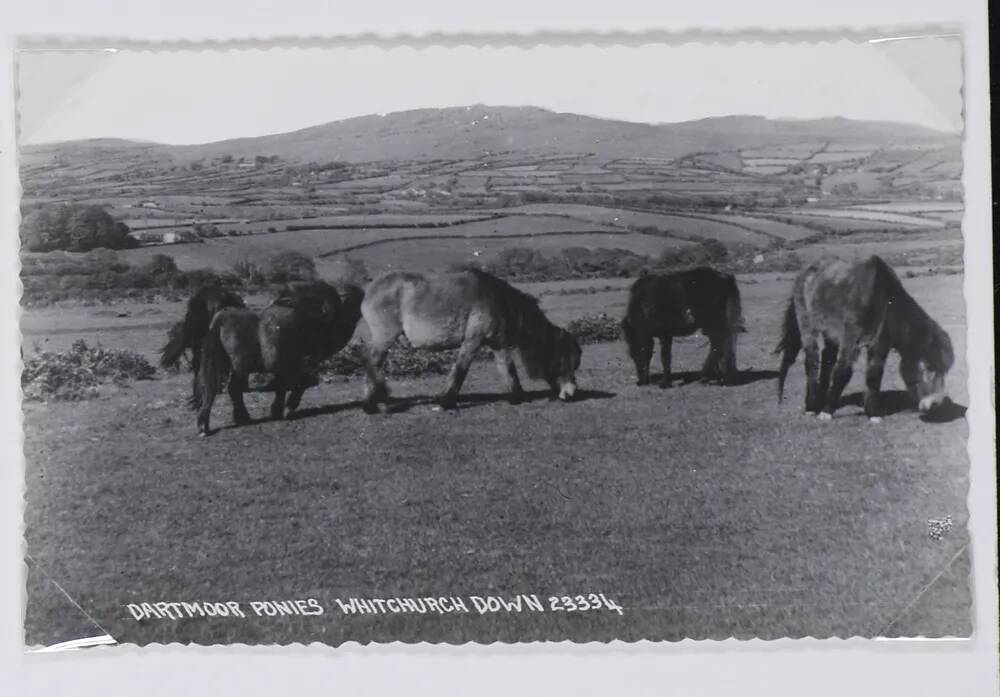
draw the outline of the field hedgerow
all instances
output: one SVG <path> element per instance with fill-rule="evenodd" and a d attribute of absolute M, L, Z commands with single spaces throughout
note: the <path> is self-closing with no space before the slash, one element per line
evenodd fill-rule
<path fill-rule="evenodd" d="M 21 379 L 25 401 L 80 400 L 97 396 L 97 387 L 102 384 L 126 385 L 133 380 L 151 379 L 155 374 L 155 368 L 141 355 L 130 351 L 105 349 L 99 346 L 90 348 L 84 340 L 76 340 L 68 351 L 58 352 L 41 352 L 25 361 Z"/>
<path fill-rule="evenodd" d="M 617 341 L 620 337 L 620 321 L 603 312 L 596 314 L 590 314 L 573 320 L 567 324 L 566 329 L 577 337 L 582 344 L 591 344 Z"/>

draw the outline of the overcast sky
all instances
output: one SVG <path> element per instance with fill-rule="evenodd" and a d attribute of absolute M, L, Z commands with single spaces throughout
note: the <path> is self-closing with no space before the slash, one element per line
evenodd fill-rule
<path fill-rule="evenodd" d="M 122 51 L 22 52 L 19 56 L 19 111 L 22 144 L 99 137 L 115 137 L 171 143 L 196 143 L 282 132 L 344 118 L 418 108 L 480 104 L 520 106 L 529 105 L 593 116 L 656 123 L 732 114 L 803 118 L 835 116 L 907 122 L 955 132 L 961 131 L 961 46 L 956 40 L 925 39 L 882 43 L 715 44 L 649 45 L 632 47 L 442 48 L 361 48 L 204 51 Z"/>

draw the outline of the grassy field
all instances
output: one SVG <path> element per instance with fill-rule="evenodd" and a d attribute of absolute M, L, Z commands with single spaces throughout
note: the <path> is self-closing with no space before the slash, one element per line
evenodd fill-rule
<path fill-rule="evenodd" d="M 861 209 L 853 208 L 829 209 L 803 209 L 799 212 L 803 215 L 814 216 L 825 218 L 845 218 L 869 221 L 881 223 L 895 223 L 920 227 L 944 227 L 944 222 L 919 216 L 886 211 Z"/>
<path fill-rule="evenodd" d="M 377 254 L 399 260 L 392 248 L 411 240 L 451 240 L 453 244 L 466 239 L 473 241 L 496 239 L 510 241 L 505 246 L 531 246 L 533 238 L 537 237 L 545 247 L 552 245 L 544 238 L 549 235 L 557 236 L 566 244 L 571 244 L 566 234 L 572 233 L 584 236 L 605 232 L 610 245 L 623 230 L 598 224 L 571 220 L 558 216 L 535 217 L 513 216 L 508 218 L 483 220 L 439 228 L 410 229 L 367 227 L 339 229 L 307 229 L 235 238 L 214 238 L 198 244 L 153 246 L 121 251 L 120 258 L 131 263 L 142 263 L 157 254 L 167 253 L 174 257 L 179 268 L 185 269 L 206 267 L 229 270 L 236 261 L 246 257 L 257 258 L 282 250 L 291 249 L 313 256 L 344 255 L 379 248 Z M 670 244 L 669 240 L 655 238 L 663 249 Z"/>
<path fill-rule="evenodd" d="M 29 557 L 27 640 L 32 645 L 99 633 L 53 584 L 58 583 L 88 615 L 120 641 L 245 642 L 421 640 L 503 641 L 573 637 L 599 639 L 968 634 L 970 604 L 965 501 L 968 485 L 965 420 L 926 424 L 913 412 L 892 413 L 881 426 L 870 426 L 857 405 L 858 376 L 847 390 L 849 403 L 830 424 L 804 418 L 802 362 L 794 367 L 785 404 L 776 404 L 771 355 L 791 275 L 761 275 L 741 278 L 748 333 L 742 336 L 739 357 L 745 383 L 727 388 L 687 384 L 668 390 L 635 387 L 633 370 L 620 343 L 586 346 L 579 378 L 582 399 L 570 404 L 552 403 L 539 391 L 517 408 L 502 401 L 493 365 L 474 364 L 458 413 L 436 413 L 422 399 L 441 388 L 441 377 L 395 381 L 393 414 L 370 417 L 356 407 L 363 386 L 358 379 L 338 380 L 307 392 L 300 419 L 225 429 L 207 440 L 196 437 L 193 416 L 184 406 L 190 378 L 180 375 L 108 390 L 93 402 L 25 404 L 26 534 Z M 445 595 L 571 595 L 600 592 L 622 604 L 623 612 L 346 617 L 334 598 Z M 152 354 L 181 306 L 161 305 L 148 314 L 133 306 L 128 317 L 87 315 L 63 307 L 27 311 L 27 338 L 61 342 L 80 335 Z M 323 616 L 134 622 L 125 610 L 127 602 L 280 600 L 313 597 L 327 608 Z M 957 363 L 949 382 L 955 402 L 967 404 L 962 276 L 928 276 L 904 282 L 954 340 Z M 621 313 L 625 281 L 591 281 L 612 289 L 585 295 L 558 292 L 589 287 L 583 282 L 526 285 L 557 323 L 595 312 Z M 697 370 L 706 349 L 700 337 L 675 341 L 675 371 Z M 955 527 L 939 541 L 927 536 L 928 519 L 952 515 Z M 894 361 L 885 377 L 891 403 L 901 386 Z M 214 414 L 217 425 L 229 424 L 228 399 L 221 398 Z M 256 417 L 266 412 L 264 395 L 253 395 L 247 402 Z"/>

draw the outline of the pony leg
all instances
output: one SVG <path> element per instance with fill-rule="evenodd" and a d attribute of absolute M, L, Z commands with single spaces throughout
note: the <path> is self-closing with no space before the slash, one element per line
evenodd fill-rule
<path fill-rule="evenodd" d="M 642 386 L 647 385 L 650 380 L 650 364 L 652 359 L 654 338 L 650 335 L 637 331 L 630 348 L 630 351 L 637 370 L 637 385 Z"/>
<path fill-rule="evenodd" d="M 198 434 L 202 436 L 207 436 L 210 432 L 210 414 L 215 398 L 215 393 L 211 390 L 206 390 L 201 397 L 201 404 L 198 411 L 197 418 L 197 426 Z"/>
<path fill-rule="evenodd" d="M 814 335 L 804 339 L 803 346 L 805 356 L 806 388 L 805 410 L 807 414 L 818 414 L 823 407 L 823 393 L 820 388 L 819 372 L 820 364 L 820 352 L 817 339 Z"/>
<path fill-rule="evenodd" d="M 514 362 L 512 352 L 507 349 L 500 349 L 493 352 L 499 372 L 504 380 L 507 391 L 510 395 L 510 404 L 517 404 L 521 402 L 523 397 L 523 389 L 518 376 L 516 366 Z"/>
<path fill-rule="evenodd" d="M 233 422 L 237 425 L 244 425 L 251 423 L 251 418 L 245 405 L 243 394 L 247 388 L 247 375 L 238 373 L 233 370 L 228 383 L 228 391 L 233 407 Z"/>
<path fill-rule="evenodd" d="M 275 386 L 275 396 L 270 409 L 270 416 L 271 420 L 282 420 L 284 416 L 286 397 L 286 388 L 283 382 L 279 381 Z"/>
<path fill-rule="evenodd" d="M 320 380 L 314 375 L 305 371 L 301 371 L 295 385 L 290 391 L 286 405 L 289 418 L 295 410 L 299 407 L 306 388 L 318 386 Z"/>
<path fill-rule="evenodd" d="M 831 377 L 831 384 L 826 397 L 826 403 L 820 416 L 825 419 L 831 418 L 834 411 L 839 405 L 842 392 L 850 381 L 853 371 L 853 363 L 857 356 L 856 340 L 845 338 L 840 345 L 836 362 L 833 367 Z"/>
<path fill-rule="evenodd" d="M 738 374 L 735 350 L 735 334 L 731 334 L 722 340 L 719 363 L 719 369 L 721 376 L 722 383 L 726 385 L 731 385 L 736 383 Z"/>
<path fill-rule="evenodd" d="M 720 346 L 721 342 L 720 338 L 716 333 L 709 334 L 710 346 L 709 352 L 703 364 L 700 381 L 704 383 L 720 376 L 720 372 L 719 368 L 722 351 Z"/>
<path fill-rule="evenodd" d="M 366 392 L 363 402 L 363 408 L 365 412 L 372 414 L 378 413 L 378 403 L 387 403 L 389 394 L 384 377 L 384 365 L 389 349 L 398 336 L 397 335 L 378 343 L 372 343 L 367 353 L 365 362 L 366 378 Z"/>
<path fill-rule="evenodd" d="M 824 395 L 829 392 L 830 382 L 833 367 L 836 361 L 837 355 L 839 351 L 839 345 L 831 341 L 826 341 L 821 353 L 821 360 L 819 376 L 819 386 L 820 394 Z"/>
<path fill-rule="evenodd" d="M 300 405 L 302 397 L 306 388 L 298 386 L 289 392 L 286 405 L 287 409 L 287 414 L 290 418 L 292 414 Z"/>
<path fill-rule="evenodd" d="M 200 369 L 200 359 L 201 353 L 200 346 L 197 344 L 191 348 L 192 354 L 191 358 L 192 376 L 192 394 L 194 399 L 197 399 L 198 387 L 198 377 Z"/>
<path fill-rule="evenodd" d="M 914 358 L 902 355 L 899 368 L 900 373 L 912 402 L 914 407 L 918 406 L 921 396 L 920 384 L 921 380 L 921 374 L 919 361 Z"/>
<path fill-rule="evenodd" d="M 470 342 L 466 339 L 460 347 L 457 359 L 449 375 L 449 381 L 447 389 L 439 397 L 438 402 L 443 409 L 453 409 L 457 404 L 457 397 L 476 352 L 480 345 L 479 341 Z"/>
<path fill-rule="evenodd" d="M 881 419 L 880 389 L 884 370 L 885 362 L 888 352 L 880 347 L 868 347 L 866 365 L 866 385 L 864 399 L 864 412 L 871 420 Z"/>
<path fill-rule="evenodd" d="M 663 374 L 661 384 L 661 388 L 670 388 L 671 382 L 672 339 L 672 335 L 664 335 L 660 337 L 660 349 Z"/>

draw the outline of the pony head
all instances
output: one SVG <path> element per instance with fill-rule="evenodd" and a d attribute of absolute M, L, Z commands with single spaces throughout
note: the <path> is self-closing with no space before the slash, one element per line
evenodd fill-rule
<path fill-rule="evenodd" d="M 918 409 L 922 412 L 929 412 L 941 406 L 947 399 L 945 391 L 945 376 L 954 364 L 954 352 L 950 337 L 941 328 L 934 326 L 929 334 L 922 348 L 921 359 L 924 369 L 922 379 L 919 384 Z"/>
<path fill-rule="evenodd" d="M 573 399 L 576 391 L 575 372 L 580 366 L 582 350 L 578 340 L 575 335 L 563 329 L 558 329 L 549 355 L 544 367 L 544 377 L 554 391 L 557 391 L 558 398 L 563 401 L 569 401 Z"/>
<path fill-rule="evenodd" d="M 917 403 L 919 411 L 927 413 L 943 405 L 948 400 L 945 390 L 945 376 L 954 364 L 954 354 L 952 344 L 947 334 L 937 326 L 933 326 L 914 352 L 908 356 L 903 356 L 900 367 L 901 374 L 913 400 Z"/>

